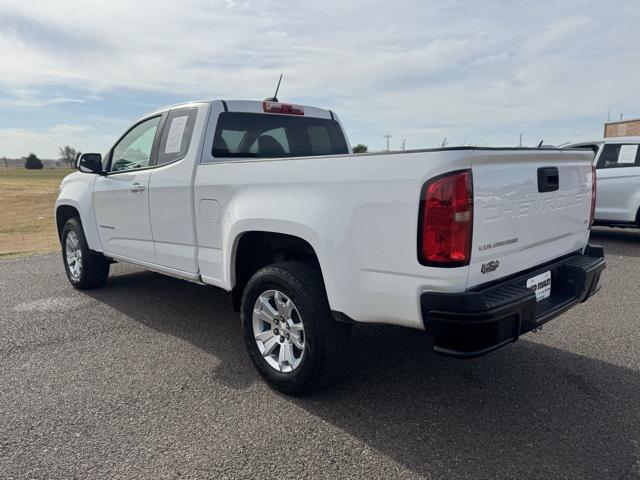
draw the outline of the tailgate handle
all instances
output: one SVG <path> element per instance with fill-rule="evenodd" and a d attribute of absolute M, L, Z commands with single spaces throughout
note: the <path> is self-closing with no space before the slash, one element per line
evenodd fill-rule
<path fill-rule="evenodd" d="M 542 167 L 538 169 L 538 189 L 539 193 L 556 191 L 559 189 L 559 173 L 557 167 Z"/>

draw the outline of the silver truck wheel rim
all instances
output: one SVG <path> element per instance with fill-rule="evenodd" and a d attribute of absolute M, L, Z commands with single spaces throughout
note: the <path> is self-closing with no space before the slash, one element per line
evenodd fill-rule
<path fill-rule="evenodd" d="M 306 345 L 303 321 L 293 302 L 283 293 L 277 290 L 269 290 L 262 293 L 255 302 L 252 318 L 253 324 L 253 331 L 258 349 L 269 366 L 281 373 L 288 373 L 294 371 L 300 364 L 304 355 Z"/>
<path fill-rule="evenodd" d="M 77 234 L 72 231 L 67 234 L 65 242 L 65 255 L 69 273 L 74 281 L 78 281 L 80 278 L 82 270 L 82 253 L 79 240 Z"/>

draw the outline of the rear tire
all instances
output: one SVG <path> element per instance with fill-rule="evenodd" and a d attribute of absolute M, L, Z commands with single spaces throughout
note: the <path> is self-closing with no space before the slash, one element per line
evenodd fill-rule
<path fill-rule="evenodd" d="M 108 260 L 102 255 L 91 251 L 88 246 L 80 220 L 77 216 L 68 220 L 64 225 L 61 236 L 62 254 L 63 262 L 68 279 L 74 288 L 82 290 L 97 288 L 103 286 L 106 282 L 109 274 L 110 264 Z"/>
<path fill-rule="evenodd" d="M 297 261 L 288 261 L 265 267 L 254 274 L 244 290 L 241 307 L 241 317 L 245 344 L 249 355 L 256 369 L 269 385 L 283 393 L 300 394 L 319 390 L 333 384 L 342 370 L 348 343 L 349 325 L 336 322 L 332 317 L 320 272 L 309 264 Z"/>

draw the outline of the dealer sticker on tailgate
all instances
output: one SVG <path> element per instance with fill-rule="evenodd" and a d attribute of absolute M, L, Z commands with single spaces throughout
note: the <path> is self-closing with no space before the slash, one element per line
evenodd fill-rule
<path fill-rule="evenodd" d="M 552 272 L 548 271 L 541 274 L 535 276 L 528 279 L 526 283 L 526 287 L 532 290 L 536 295 L 536 299 L 538 302 L 544 299 L 549 297 L 551 293 L 551 273 Z"/>

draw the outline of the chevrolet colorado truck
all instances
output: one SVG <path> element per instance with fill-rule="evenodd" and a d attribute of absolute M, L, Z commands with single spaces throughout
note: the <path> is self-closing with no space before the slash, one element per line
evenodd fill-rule
<path fill-rule="evenodd" d="M 437 352 L 454 357 L 475 357 L 510 343 L 596 293 L 605 262 L 602 248 L 588 244 L 596 187 L 591 151 L 560 149 L 458 148 L 419 150 L 396 153 L 352 154 L 343 128 L 336 114 L 328 110 L 273 101 L 229 101 L 217 100 L 176 105 L 151 112 L 135 122 L 105 155 L 83 153 L 76 172 L 63 179 L 54 210 L 67 278 L 77 290 L 104 286 L 112 262 L 129 262 L 163 274 L 228 290 L 240 315 L 247 352 L 260 375 L 274 388 L 292 394 L 326 387 L 342 369 L 350 327 L 355 322 L 392 324 L 428 331 Z"/>

